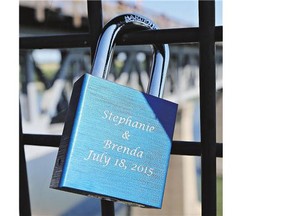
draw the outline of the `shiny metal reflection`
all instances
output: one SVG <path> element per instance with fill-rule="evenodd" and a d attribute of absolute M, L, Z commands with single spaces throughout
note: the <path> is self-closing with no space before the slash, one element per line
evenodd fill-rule
<path fill-rule="evenodd" d="M 105 26 L 99 39 L 97 47 L 92 66 L 91 74 L 98 77 L 105 79 L 107 78 L 108 72 L 113 55 L 114 48 L 116 44 L 117 35 L 122 32 L 127 32 L 133 30 L 154 30 L 158 28 L 151 20 L 143 16 L 136 14 L 124 14 L 114 18 L 108 22 Z M 168 44 L 152 44 L 153 51 L 153 55 L 152 70 L 150 74 L 150 79 L 147 90 L 146 92 L 151 95 L 159 97 L 163 96 L 164 85 L 166 77 L 169 61 L 169 56 L 170 54 Z"/>

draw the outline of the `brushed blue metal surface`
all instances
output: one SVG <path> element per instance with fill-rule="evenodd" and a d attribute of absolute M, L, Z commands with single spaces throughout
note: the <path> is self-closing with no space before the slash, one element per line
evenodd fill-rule
<path fill-rule="evenodd" d="M 138 204 L 148 207 L 161 208 L 170 156 L 171 146 L 177 110 L 177 104 L 140 92 L 133 89 L 110 82 L 85 73 L 72 131 L 67 151 L 66 158 L 61 177 L 59 188 L 66 189 L 77 192 L 81 191 L 85 194 L 98 195 L 102 197 L 110 197 L 119 200 L 125 201 L 131 204 Z"/>

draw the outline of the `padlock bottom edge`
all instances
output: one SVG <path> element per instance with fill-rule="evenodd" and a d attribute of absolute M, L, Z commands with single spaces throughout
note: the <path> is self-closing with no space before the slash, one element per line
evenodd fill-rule
<path fill-rule="evenodd" d="M 114 197 L 105 195 L 81 190 L 73 188 L 65 187 L 50 187 L 50 188 L 67 192 L 74 193 L 80 195 L 86 196 L 99 199 L 104 200 L 115 202 L 120 202 L 120 203 L 134 207 L 146 208 L 157 209 L 161 209 L 162 205 L 162 203 L 161 202 L 161 206 L 154 206 L 140 203 L 127 200 Z"/>

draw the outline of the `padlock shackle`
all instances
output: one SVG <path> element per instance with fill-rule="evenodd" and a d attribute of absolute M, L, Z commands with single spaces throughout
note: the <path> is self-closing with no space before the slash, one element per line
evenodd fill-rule
<path fill-rule="evenodd" d="M 158 28 L 151 20 L 143 16 L 136 14 L 124 14 L 114 18 L 107 23 L 104 28 L 99 38 L 92 66 L 91 73 L 94 76 L 100 77 L 106 79 L 108 74 L 108 70 L 113 57 L 113 53 L 116 42 L 117 37 L 121 31 L 140 30 L 140 29 L 147 30 L 154 30 Z M 163 93 L 166 76 L 168 67 L 169 59 L 169 48 L 167 44 L 153 44 L 153 55 L 152 70 L 150 74 L 150 80 L 148 86 L 147 93 L 158 97 L 162 97 Z"/>

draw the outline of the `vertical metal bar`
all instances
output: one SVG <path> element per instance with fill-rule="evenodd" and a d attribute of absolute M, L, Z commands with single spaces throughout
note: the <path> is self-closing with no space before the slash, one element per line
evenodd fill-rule
<path fill-rule="evenodd" d="M 93 62 L 94 57 L 98 39 L 101 33 L 103 26 L 103 19 L 102 4 L 102 0 L 98 1 L 88 0 L 87 2 L 88 10 L 89 30 L 91 46 L 90 47 L 91 54 L 90 59 L 91 57 L 91 62 Z M 115 215 L 114 208 L 114 203 L 110 201 L 102 200 L 101 201 L 101 212 L 102 216 L 113 216 Z"/>
<path fill-rule="evenodd" d="M 101 203 L 101 210 L 102 216 L 113 216 L 115 215 L 114 208 L 114 203 L 110 201 L 102 200 Z"/>
<path fill-rule="evenodd" d="M 201 157 L 202 175 L 202 216 L 216 216 L 216 99 L 215 62 L 215 1 L 203 1 L 199 0 L 199 26 L 200 40 L 199 38 L 200 46 L 200 107 L 201 111 L 200 115 L 201 121 L 201 133 L 202 153 Z"/>
<path fill-rule="evenodd" d="M 103 26 L 103 19 L 102 6 L 102 2 L 101 0 L 97 1 L 93 0 L 88 0 L 87 4 L 88 10 L 89 30 L 91 46 L 90 48 L 91 50 L 91 63 L 93 60 L 94 56 L 98 39 L 102 30 Z"/>
<path fill-rule="evenodd" d="M 26 162 L 25 156 L 23 139 L 22 124 L 21 112 L 21 108 L 19 105 L 19 212 L 21 216 L 27 216 L 31 215 L 30 201 L 29 192 L 28 179 L 27 175 Z"/>

